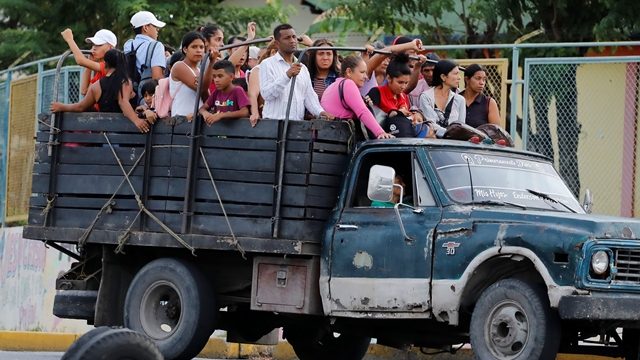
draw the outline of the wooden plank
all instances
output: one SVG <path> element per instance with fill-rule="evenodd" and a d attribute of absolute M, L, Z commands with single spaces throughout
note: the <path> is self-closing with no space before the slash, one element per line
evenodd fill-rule
<path fill-rule="evenodd" d="M 312 162 L 317 163 L 330 164 L 342 167 L 342 168 L 346 168 L 348 161 L 348 157 L 344 154 L 325 153 L 317 152 L 312 153 Z"/>
<path fill-rule="evenodd" d="M 257 171 L 268 172 L 275 171 L 276 165 L 277 153 L 269 151 L 239 151 L 224 149 L 203 149 L 206 158 L 210 168 L 216 170 L 220 169 L 229 170 Z M 310 166 L 310 155 L 307 153 L 287 153 L 285 157 L 286 164 L 285 171 L 291 173 L 308 173 Z M 200 168 L 205 166 L 201 157 L 199 163 Z M 172 163 L 177 163 L 178 161 L 172 159 Z"/>
<path fill-rule="evenodd" d="M 53 214 L 53 224 L 57 227 L 72 227 L 87 228 L 97 215 L 97 211 L 92 209 L 73 209 L 59 208 Z M 136 216 L 139 211 L 127 210 L 118 210 L 108 214 L 102 214 L 96 223 L 93 229 L 118 230 L 124 230 L 129 226 Z M 140 218 L 135 221 L 134 227 L 138 229 Z M 30 222 L 32 214 L 30 212 Z M 34 215 L 34 220 L 38 217 Z"/>
<path fill-rule="evenodd" d="M 313 152 L 330 152 L 344 154 L 348 154 L 349 150 L 347 145 L 342 143 L 331 143 L 320 141 L 313 141 Z"/>
<path fill-rule="evenodd" d="M 340 165 L 320 163 L 315 162 L 311 164 L 311 173 L 315 174 L 330 175 L 342 177 L 346 170 L 346 166 L 340 166 Z"/>
<path fill-rule="evenodd" d="M 229 217 L 229 222 L 236 236 L 248 237 L 269 238 L 271 235 L 272 220 L 268 218 L 251 218 Z M 194 215 L 192 219 L 192 233 L 204 235 L 217 235 L 230 236 L 231 234 L 224 216 L 200 215 Z"/>
<path fill-rule="evenodd" d="M 325 223 L 321 221 L 305 220 L 291 220 L 283 219 L 281 226 L 281 232 L 280 236 L 287 239 L 303 240 L 319 242 L 322 240 L 324 225 Z"/>
<path fill-rule="evenodd" d="M 60 194 L 107 195 L 111 196 L 116 190 L 124 178 L 123 176 L 98 175 L 84 175 L 80 176 L 74 175 L 58 175 L 57 185 L 55 193 Z M 151 179 L 150 188 L 150 196 L 167 196 L 168 190 L 169 178 L 163 178 L 155 177 Z M 32 193 L 49 193 L 54 192 L 49 190 L 49 175 L 34 175 L 32 183 Z M 142 176 L 129 176 L 131 182 L 136 191 L 140 194 L 142 187 Z M 133 195 L 130 186 L 125 182 L 118 192 L 118 195 Z"/>
<path fill-rule="evenodd" d="M 94 132 L 74 131 L 76 132 L 65 132 L 58 134 L 57 139 L 59 143 L 69 143 L 67 142 L 90 144 L 107 144 L 107 141 L 102 133 Z M 142 145 L 146 144 L 147 138 L 147 134 L 125 134 L 116 133 L 112 134 L 107 134 L 109 141 L 113 144 L 129 144 Z M 152 142 L 160 144 L 170 144 L 171 140 L 171 134 L 158 134 L 153 136 Z M 39 132 L 37 135 L 36 141 L 44 143 L 47 143 L 49 139 L 49 134 L 44 132 Z"/>
<path fill-rule="evenodd" d="M 90 198 L 79 196 L 57 196 L 53 204 L 56 209 L 61 208 L 93 209 L 97 211 L 105 204 L 109 197 L 103 197 L 99 198 L 91 197 Z M 136 199 L 132 197 L 128 198 L 116 198 L 111 201 L 113 210 L 139 210 Z M 162 212 L 166 211 L 166 200 L 158 200 L 150 199 L 144 206 L 151 211 L 157 211 Z M 47 202 L 46 198 L 43 196 L 36 196 L 31 198 L 30 205 L 33 207 L 45 207 Z"/>
<path fill-rule="evenodd" d="M 71 130 L 109 131 L 111 132 L 132 133 L 140 134 L 140 132 L 131 121 L 126 118 L 123 114 L 119 113 L 89 112 L 82 113 L 66 112 L 68 113 L 63 113 L 57 117 L 59 128 L 66 131 Z"/>
<path fill-rule="evenodd" d="M 223 120 L 216 123 L 211 126 L 203 126 L 201 134 L 203 135 L 235 137 L 252 138 L 267 138 L 276 139 L 278 136 L 278 121 L 268 120 L 261 120 L 255 127 L 251 127 L 248 119 L 238 119 L 234 120 Z"/>
<path fill-rule="evenodd" d="M 337 188 L 341 185 L 342 181 L 342 177 L 340 176 L 327 175 L 317 174 L 309 174 L 309 185 L 315 185 L 333 187 Z"/>
<path fill-rule="evenodd" d="M 117 161 L 113 155 L 111 149 L 107 147 L 59 147 L 59 163 L 98 165 L 117 165 Z M 144 150 L 144 147 L 115 147 L 114 149 L 124 166 L 134 164 L 140 156 Z M 168 161 L 169 149 L 154 149 L 155 153 L 153 157 L 152 165 L 157 166 L 165 166 L 169 165 Z M 35 162 L 42 163 L 48 163 L 50 159 L 47 154 L 47 144 L 36 144 L 34 156 Z M 143 164 L 145 160 L 141 160 L 139 166 Z"/>
<path fill-rule="evenodd" d="M 238 237 L 237 239 L 240 245 L 246 252 L 263 253 L 309 255 L 316 256 L 320 254 L 319 242 L 264 238 Z M 57 228 L 33 226 L 25 226 L 23 233 L 24 238 L 73 243 L 83 234 L 84 229 L 72 228 Z M 137 232 L 133 231 L 127 242 L 126 252 L 128 246 L 147 246 L 162 247 L 181 250 L 188 256 L 188 251 L 167 233 Z M 237 248 L 233 246 L 230 238 L 225 236 L 219 236 L 189 234 L 180 236 L 186 241 L 197 249 L 227 251 L 237 252 Z M 94 230 L 88 238 L 88 243 L 115 244 L 122 231 Z"/>
<path fill-rule="evenodd" d="M 347 144 L 352 136 L 352 134 L 349 126 L 346 122 L 342 121 L 334 121 L 316 120 L 312 120 L 313 128 L 317 131 L 316 139 L 320 140 L 324 140 L 337 143 Z"/>

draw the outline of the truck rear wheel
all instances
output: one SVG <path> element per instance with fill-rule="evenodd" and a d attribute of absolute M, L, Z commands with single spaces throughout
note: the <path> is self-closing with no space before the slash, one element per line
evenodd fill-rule
<path fill-rule="evenodd" d="M 170 258 L 161 258 L 148 263 L 135 276 L 126 295 L 124 313 L 124 323 L 126 327 L 149 336 L 155 342 L 166 359 L 191 359 L 201 351 L 215 328 L 217 308 L 211 287 L 199 270 L 187 262 Z"/>
<path fill-rule="evenodd" d="M 552 312 L 547 298 L 541 289 L 525 282 L 515 279 L 505 279 L 497 282 L 486 289 L 477 302 L 473 311 L 470 327 L 470 336 L 472 348 L 478 359 L 522 360 L 555 359 L 558 350 L 560 338 L 559 322 L 556 314 Z"/>
<path fill-rule="evenodd" d="M 323 360 L 327 359 L 338 360 L 360 360 L 365 356 L 371 341 L 370 337 L 345 334 L 336 335 L 331 331 L 322 329 L 320 333 L 312 331 L 307 328 L 285 328 L 284 333 L 285 337 L 300 360 Z"/>

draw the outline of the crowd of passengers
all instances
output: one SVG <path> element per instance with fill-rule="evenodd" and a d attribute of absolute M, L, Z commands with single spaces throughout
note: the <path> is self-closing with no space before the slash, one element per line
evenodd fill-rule
<path fill-rule="evenodd" d="M 175 51 L 158 40 L 159 32 L 166 24 L 147 11 L 140 11 L 132 16 L 131 23 L 135 37 L 126 41 L 121 50 L 117 49 L 118 40 L 110 30 L 102 29 L 85 41 L 92 45 L 90 57 L 85 57 L 75 41 L 71 29 L 61 32 L 78 64 L 86 68 L 81 81 L 82 100 L 75 104 L 52 103 L 51 111 L 93 111 L 122 113 L 142 132 L 147 132 L 159 117 L 172 116 L 193 120 L 196 101 L 199 101 L 198 112 L 209 126 L 223 119 L 248 118 L 253 127 L 262 119 L 285 119 L 290 89 L 295 76 L 295 87 L 291 101 L 289 119 L 300 120 L 315 118 L 356 120 L 370 139 L 384 139 L 396 137 L 442 137 L 449 124 L 459 123 L 477 127 L 484 124 L 498 124 L 500 117 L 497 101 L 483 94 L 488 72 L 476 63 L 464 69 L 465 91 L 458 92 L 461 71 L 456 63 L 424 50 L 421 40 L 398 35 L 389 47 L 379 42 L 365 45 L 366 51 L 342 57 L 333 49 L 306 51 L 300 63 L 296 57 L 299 43 L 314 47 L 333 47 L 332 42 L 326 39 L 311 40 L 307 35 L 300 36 L 289 24 L 278 25 L 273 31 L 273 38 L 265 48 L 244 45 L 224 51 L 218 50 L 225 45 L 223 29 L 215 25 L 206 25 L 184 35 L 179 49 Z M 246 37 L 234 36 L 228 39 L 227 44 L 243 43 L 256 37 L 256 23 L 249 23 Z M 203 83 L 199 88 L 200 64 L 208 53 L 210 63 L 202 77 Z M 378 53 L 374 50 L 383 50 L 389 54 Z"/>

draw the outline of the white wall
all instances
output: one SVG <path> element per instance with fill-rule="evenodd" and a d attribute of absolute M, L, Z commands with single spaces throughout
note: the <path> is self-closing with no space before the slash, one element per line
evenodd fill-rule
<path fill-rule="evenodd" d="M 0 315 L 0 330 L 66 332 L 81 333 L 91 328 L 82 320 L 70 320 L 57 318 L 52 314 L 53 302 L 55 291 L 55 281 L 59 273 L 68 269 L 72 261 L 69 257 L 51 248 L 46 248 L 42 242 L 22 238 L 22 227 L 0 228 Z"/>

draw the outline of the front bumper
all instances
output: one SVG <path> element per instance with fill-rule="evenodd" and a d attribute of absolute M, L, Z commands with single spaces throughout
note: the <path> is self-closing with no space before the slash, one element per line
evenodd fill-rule
<path fill-rule="evenodd" d="M 575 295 L 563 296 L 560 300 L 558 306 L 559 315 L 563 319 L 603 320 L 640 321 L 640 312 L 637 311 L 640 309 L 640 295 L 606 293 L 593 293 L 589 295 Z"/>

